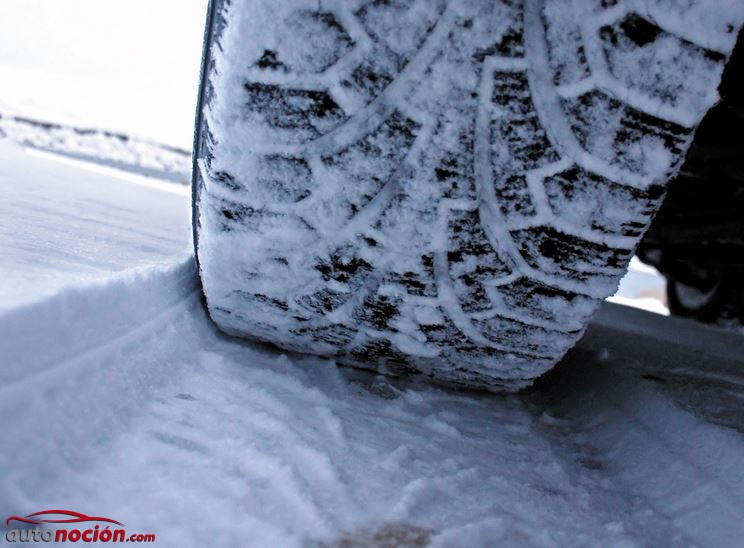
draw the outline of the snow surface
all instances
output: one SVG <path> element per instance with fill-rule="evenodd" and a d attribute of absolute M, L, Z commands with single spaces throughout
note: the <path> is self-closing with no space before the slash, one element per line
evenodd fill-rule
<path fill-rule="evenodd" d="M 191 153 L 187 150 L 163 145 L 152 141 L 135 138 L 130 135 L 93 128 L 66 125 L 31 119 L 21 116 L 0 115 L 0 135 L 22 146 L 113 167 L 122 170 L 169 180 L 189 185 L 191 172 Z"/>
<path fill-rule="evenodd" d="M 630 263 L 628 271 L 621 281 L 616 293 L 607 299 L 608 301 L 668 316 L 669 312 L 666 300 L 666 282 L 663 276 L 653 267 L 644 264 L 635 256 Z"/>
<path fill-rule="evenodd" d="M 191 246 L 189 223 L 190 200 L 188 188 L 118 171 L 112 172 L 94 164 L 77 162 L 20 148 L 7 141 L 0 140 L 0 240 L 2 255 L 0 262 L 0 313 L 20 304 L 35 301 L 55 293 L 65 286 L 106 278 L 112 274 L 129 268 L 172 261 L 174 252 L 186 253 Z"/>
<path fill-rule="evenodd" d="M 188 237 L 188 201 L 179 188 L 68 163 L 0 144 L 2 306 L 0 313 L 0 516 L 59 507 L 114 517 L 132 531 L 154 532 L 163 546 L 383 546 L 408 541 L 410 546 L 739 546 L 744 534 L 744 422 L 736 410 L 744 398 L 741 337 L 616 307 L 606 308 L 579 348 L 536 389 L 512 397 L 450 391 L 416 382 L 384 378 L 339 367 L 329 361 L 281 353 L 264 346 L 235 341 L 217 332 L 205 314 L 192 256 L 183 253 Z M 728 420 L 713 411 L 728 401 Z M 697 385 L 713 406 L 701 405 Z"/>

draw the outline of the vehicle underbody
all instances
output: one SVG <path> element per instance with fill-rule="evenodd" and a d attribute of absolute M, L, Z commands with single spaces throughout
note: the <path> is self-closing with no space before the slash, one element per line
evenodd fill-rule
<path fill-rule="evenodd" d="M 720 88 L 721 102 L 710 111 L 701 124 L 679 175 L 670 184 L 665 201 L 638 249 L 638 255 L 645 262 L 655 267 L 668 279 L 668 305 L 672 314 L 694 318 L 699 321 L 727 325 L 741 325 L 744 321 L 744 155 L 744 45 L 741 36 L 723 76 Z"/>

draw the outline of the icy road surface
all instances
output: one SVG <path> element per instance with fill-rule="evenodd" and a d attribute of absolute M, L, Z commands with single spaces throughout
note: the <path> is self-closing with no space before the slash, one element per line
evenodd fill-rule
<path fill-rule="evenodd" d="M 744 344 L 741 337 L 612 305 L 604 309 L 580 346 L 557 369 L 530 391 L 511 397 L 454 391 L 352 371 L 315 358 L 286 355 L 219 335 L 204 313 L 194 265 L 183 249 L 188 240 L 188 199 L 144 180 L 136 181 L 34 156 L 0 143 L 1 226 L 0 400 L 0 516 L 22 515 L 50 508 L 66 508 L 121 520 L 128 531 L 155 533 L 160 546 L 456 546 L 742 546 L 744 506 Z"/>

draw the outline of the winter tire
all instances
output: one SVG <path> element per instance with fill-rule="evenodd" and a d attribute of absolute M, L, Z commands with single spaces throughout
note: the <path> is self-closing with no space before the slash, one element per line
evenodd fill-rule
<path fill-rule="evenodd" d="M 699 121 L 717 99 L 716 88 L 744 17 L 744 3 L 732 0 L 550 0 L 521 2 L 516 0 L 213 0 L 208 28 L 195 152 L 194 196 L 197 255 L 210 315 L 224 332 L 270 342 L 282 348 L 328 356 L 344 363 L 391 373 L 417 372 L 441 381 L 491 389 L 518 389 L 551 367 L 576 342 L 600 301 L 613 293 L 665 193 L 666 182 L 677 172 Z"/>

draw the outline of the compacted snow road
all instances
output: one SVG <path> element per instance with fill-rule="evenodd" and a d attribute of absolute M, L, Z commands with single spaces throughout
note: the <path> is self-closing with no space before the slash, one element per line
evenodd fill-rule
<path fill-rule="evenodd" d="M 282 354 L 268 347 L 230 339 L 217 332 L 205 314 L 193 260 L 188 253 L 188 199 L 180 188 L 111 175 L 32 156 L 0 142 L 0 277 L 0 515 L 22 515 L 50 508 L 66 508 L 123 521 L 128 531 L 153 532 L 162 546 L 430 546 L 739 546 L 744 535 L 744 385 L 744 338 L 608 304 L 578 349 L 531 390 L 512 396 L 452 391 L 411 380 L 382 378 L 315 358 Z"/>

